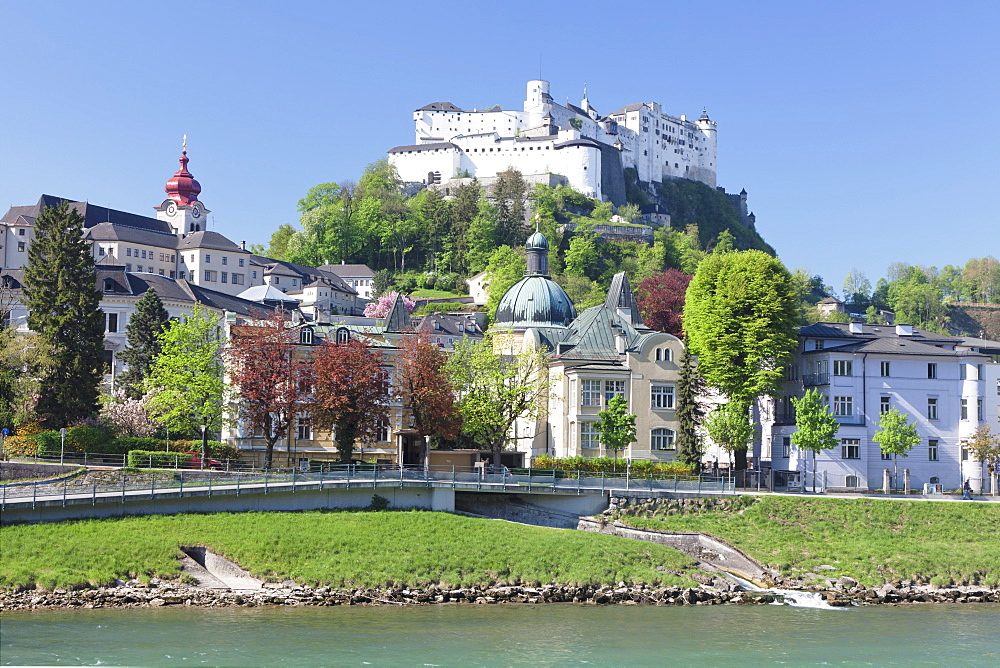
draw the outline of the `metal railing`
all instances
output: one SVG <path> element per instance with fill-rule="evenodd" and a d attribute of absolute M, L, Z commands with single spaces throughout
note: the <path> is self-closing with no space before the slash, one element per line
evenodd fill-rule
<path fill-rule="evenodd" d="M 230 494 L 290 492 L 313 489 L 372 487 L 433 487 L 463 490 L 549 494 L 594 494 L 617 493 L 633 494 L 671 492 L 716 493 L 735 493 L 733 478 L 722 476 L 635 476 L 630 473 L 617 474 L 529 469 L 492 472 L 482 468 L 443 467 L 415 468 L 362 465 L 325 467 L 321 470 L 305 472 L 244 471 L 188 471 L 174 470 L 130 471 L 124 469 L 94 473 L 59 481 L 44 481 L 3 486 L 0 504 L 51 504 L 126 502 L 160 498 Z"/>

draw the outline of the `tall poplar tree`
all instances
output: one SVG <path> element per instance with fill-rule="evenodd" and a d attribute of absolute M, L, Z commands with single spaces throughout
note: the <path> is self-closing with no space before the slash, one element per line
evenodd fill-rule
<path fill-rule="evenodd" d="M 27 325 L 36 332 L 48 350 L 48 363 L 41 371 L 39 396 L 35 409 L 39 420 L 49 428 L 59 428 L 96 414 L 104 357 L 104 315 L 100 308 L 101 293 L 96 289 L 95 265 L 90 246 L 83 238 L 83 217 L 64 200 L 59 206 L 45 208 L 35 221 L 34 238 L 28 249 L 28 258 L 24 273 L 25 304 L 29 312 Z"/>
<path fill-rule="evenodd" d="M 132 399 L 140 399 L 145 391 L 144 382 L 162 348 L 160 335 L 169 326 L 169 316 L 154 288 L 149 288 L 136 304 L 135 310 L 126 327 L 127 346 L 119 355 L 119 359 L 127 364 L 127 369 L 117 377 L 117 389 L 122 390 L 126 396 Z"/>

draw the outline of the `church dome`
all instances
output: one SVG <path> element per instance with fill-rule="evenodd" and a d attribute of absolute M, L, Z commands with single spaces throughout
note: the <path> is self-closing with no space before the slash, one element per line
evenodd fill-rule
<path fill-rule="evenodd" d="M 549 248 L 549 244 L 546 237 L 538 231 L 536 231 L 527 239 L 526 246 L 526 250 L 543 250 L 547 251 Z"/>
<path fill-rule="evenodd" d="M 500 301 L 496 313 L 495 322 L 496 326 L 517 329 L 525 329 L 535 327 L 565 327 L 576 318 L 576 313 L 572 302 L 562 287 L 546 276 L 531 275 L 524 277 L 508 290 Z"/>
<path fill-rule="evenodd" d="M 183 150 L 179 160 L 180 168 L 171 178 L 164 187 L 169 199 L 173 200 L 180 205 L 188 205 L 198 200 L 198 196 L 201 191 L 201 187 L 199 183 L 187 169 L 189 159 L 186 154 L 186 150 Z"/>

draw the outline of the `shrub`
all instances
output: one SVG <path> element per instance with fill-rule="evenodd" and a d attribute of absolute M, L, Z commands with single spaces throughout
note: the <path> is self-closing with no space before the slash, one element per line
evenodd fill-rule
<path fill-rule="evenodd" d="M 72 427 L 67 430 L 66 441 L 67 451 L 71 448 L 75 451 L 84 452 L 100 452 L 99 448 L 111 440 L 110 434 L 103 428 L 98 426 L 81 425 Z"/>
<path fill-rule="evenodd" d="M 36 446 L 36 454 L 43 455 L 55 453 L 59 453 L 62 446 L 60 431 L 50 430 L 48 431 L 39 432 L 28 437 Z M 74 451 L 71 443 L 67 442 L 67 450 Z"/>
<path fill-rule="evenodd" d="M 371 503 L 367 509 L 374 511 L 382 511 L 387 509 L 389 505 L 389 500 L 386 498 L 377 494 L 373 494 Z"/>
<path fill-rule="evenodd" d="M 134 469 L 147 468 L 180 468 L 179 464 L 188 461 L 190 457 L 177 452 L 132 450 L 127 453 L 127 466 Z"/>
<path fill-rule="evenodd" d="M 628 460 L 622 459 L 615 460 L 607 457 L 590 459 L 582 457 L 556 458 L 543 455 L 534 458 L 533 467 L 537 469 L 548 469 L 566 471 L 580 471 L 590 473 L 623 474 L 627 472 L 636 477 L 663 476 L 684 476 L 693 475 L 693 467 L 677 462 L 653 462 L 649 460 L 632 460 L 630 465 Z"/>
<path fill-rule="evenodd" d="M 229 444 L 213 441 L 209 441 L 210 451 L 210 457 L 219 460 L 235 460 L 239 458 L 240 454 L 239 449 L 235 446 Z"/>
<path fill-rule="evenodd" d="M 458 275 L 454 273 L 446 273 L 444 274 L 438 275 L 435 286 L 439 290 L 450 292 L 454 292 L 458 281 Z"/>
<path fill-rule="evenodd" d="M 30 437 L 43 431 L 38 421 L 31 421 L 23 424 L 17 428 L 15 435 L 6 437 L 4 444 L 4 450 L 9 455 L 33 456 L 38 453 L 38 445 L 36 441 Z"/>
<path fill-rule="evenodd" d="M 131 450 L 162 451 L 166 449 L 166 442 L 160 438 L 123 436 L 113 439 L 104 445 L 104 449 L 98 452 L 105 454 L 125 454 Z"/>

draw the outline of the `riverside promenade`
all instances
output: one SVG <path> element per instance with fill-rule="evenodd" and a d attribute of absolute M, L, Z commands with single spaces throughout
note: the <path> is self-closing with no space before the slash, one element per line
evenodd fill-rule
<path fill-rule="evenodd" d="M 375 493 L 388 501 L 388 507 L 454 511 L 456 493 L 530 495 L 533 504 L 588 515 L 606 509 L 612 496 L 640 496 L 653 498 L 675 494 L 735 494 L 733 479 L 721 477 L 685 478 L 681 477 L 637 478 L 633 476 L 527 470 L 514 473 L 488 473 L 467 469 L 380 469 L 347 466 L 319 472 L 294 472 L 288 473 L 166 470 L 135 472 L 113 470 L 70 476 L 63 480 L 4 485 L 0 491 L 2 523 L 50 521 L 69 519 L 189 512 L 305 510 L 323 508 L 355 508 L 369 506 Z"/>

